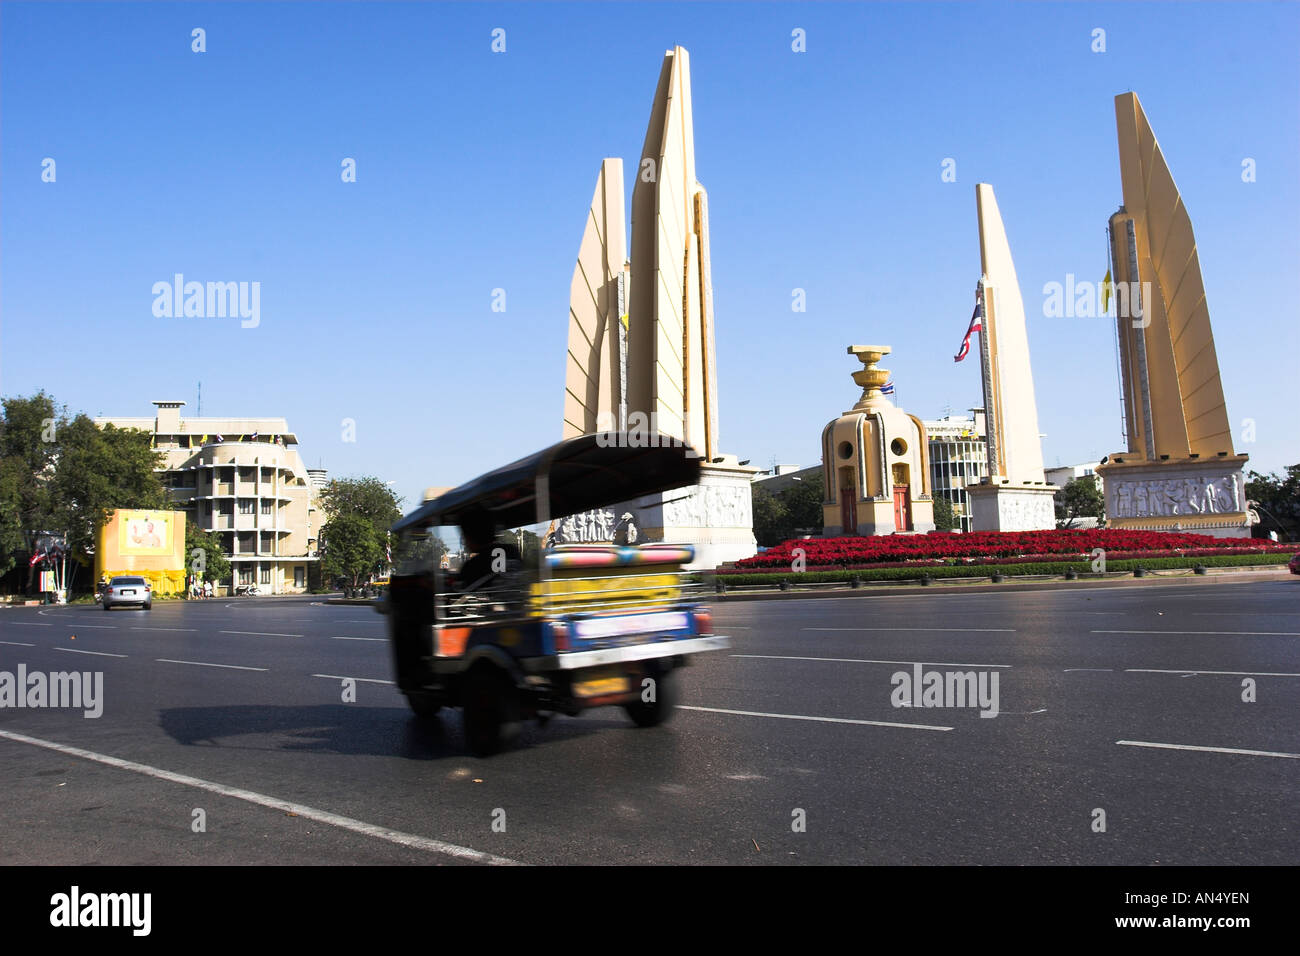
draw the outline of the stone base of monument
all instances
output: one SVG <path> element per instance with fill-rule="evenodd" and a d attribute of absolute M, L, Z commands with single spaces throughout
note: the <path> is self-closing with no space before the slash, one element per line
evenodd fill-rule
<path fill-rule="evenodd" d="M 1054 530 L 1056 526 L 1054 496 L 1058 488 L 1051 485 L 990 484 L 969 484 L 966 489 L 972 520 L 972 531 L 1003 531 L 1007 532 L 1041 530 Z"/>
<path fill-rule="evenodd" d="M 933 514 L 933 499 L 928 496 L 914 499 L 909 502 L 911 527 L 900 531 L 897 522 L 898 515 L 894 499 L 881 497 L 857 501 L 854 506 L 855 529 L 847 532 L 843 525 L 830 523 L 831 517 L 840 518 L 840 508 L 825 506 L 823 535 L 829 537 L 846 536 L 871 536 L 895 534 L 926 533 L 935 530 Z"/>
<path fill-rule="evenodd" d="M 1247 511 L 1242 470 L 1246 456 L 1149 462 L 1145 460 L 1125 461 L 1122 453 L 1096 470 L 1104 479 L 1107 528 L 1195 533 L 1225 538 L 1250 537 L 1252 519 Z"/>
<path fill-rule="evenodd" d="M 702 467 L 699 485 L 654 494 L 567 519 L 560 524 L 557 540 L 566 543 L 591 543 L 611 540 L 607 529 L 613 529 L 628 514 L 636 531 L 636 544 L 653 543 L 688 544 L 696 548 L 695 560 L 686 567 L 690 570 L 710 570 L 724 563 L 753 556 L 758 551 L 753 530 L 751 481 L 758 468 L 735 465 L 707 464 Z"/>

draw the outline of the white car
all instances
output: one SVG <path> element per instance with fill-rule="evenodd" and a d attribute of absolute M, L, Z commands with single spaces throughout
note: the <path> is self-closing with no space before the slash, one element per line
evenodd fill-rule
<path fill-rule="evenodd" d="M 151 610 L 152 598 L 151 587 L 143 577 L 129 576 L 119 576 L 112 579 L 104 591 L 102 597 L 103 610 L 108 611 L 115 606 L 127 606 L 138 605 L 147 611 Z"/>

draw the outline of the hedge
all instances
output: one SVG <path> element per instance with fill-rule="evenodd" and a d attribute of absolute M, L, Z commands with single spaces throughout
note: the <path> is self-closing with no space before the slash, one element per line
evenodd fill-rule
<path fill-rule="evenodd" d="M 791 571 L 725 575 L 722 579 L 727 587 L 761 585 L 776 585 L 783 581 L 798 584 L 862 581 L 917 581 L 923 576 L 933 579 L 950 578 L 988 577 L 995 572 L 1010 578 L 1025 575 L 1062 575 L 1071 570 L 1083 574 L 1092 574 L 1091 560 L 1085 559 L 1072 561 L 985 565 L 931 565 L 854 570 L 796 572 Z M 1191 558 L 1171 557 L 1106 561 L 1106 572 L 1130 572 L 1139 567 L 1149 570 L 1190 569 L 1197 566 L 1220 567 L 1263 565 L 1285 565 L 1291 558 L 1290 553 L 1283 553 Z"/>

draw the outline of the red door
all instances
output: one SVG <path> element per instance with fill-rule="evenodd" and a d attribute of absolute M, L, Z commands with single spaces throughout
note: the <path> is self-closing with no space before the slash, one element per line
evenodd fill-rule
<path fill-rule="evenodd" d="M 854 489 L 851 483 L 840 488 L 842 535 L 857 535 L 856 503 Z"/>
<path fill-rule="evenodd" d="M 907 485 L 897 485 L 894 489 L 894 495 L 895 527 L 897 531 L 912 531 L 909 490 Z"/>

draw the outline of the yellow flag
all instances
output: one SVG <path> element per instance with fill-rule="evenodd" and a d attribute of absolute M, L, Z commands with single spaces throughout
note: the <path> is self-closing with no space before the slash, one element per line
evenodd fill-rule
<path fill-rule="evenodd" d="M 1103 315 L 1107 313 L 1109 309 L 1109 304 L 1112 293 L 1113 284 L 1110 270 L 1108 269 L 1101 285 L 1101 310 Z"/>

